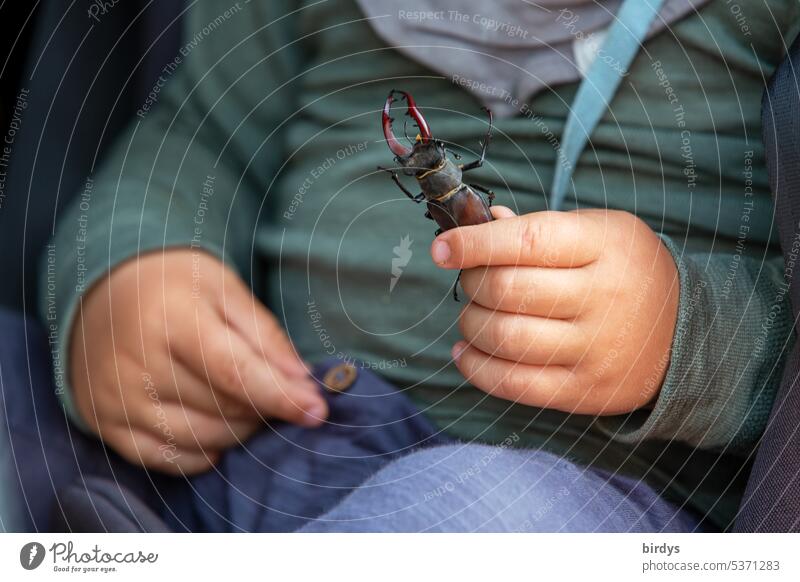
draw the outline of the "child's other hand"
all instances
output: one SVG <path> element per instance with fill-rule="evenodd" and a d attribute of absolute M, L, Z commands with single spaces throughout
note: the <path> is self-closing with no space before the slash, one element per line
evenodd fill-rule
<path fill-rule="evenodd" d="M 93 431 L 130 462 L 171 473 L 195 473 L 208 469 L 224 450 L 257 431 L 263 418 L 275 417 L 307 426 L 318 426 L 327 415 L 327 408 L 277 320 L 253 295 L 242 279 L 211 255 L 186 248 L 148 254 L 121 264 L 88 292 L 71 331 L 70 370 L 75 402 L 81 416 Z"/>
<path fill-rule="evenodd" d="M 436 238 L 431 250 L 435 263 L 446 269 L 464 268 L 461 285 L 471 300 L 460 316 L 460 328 L 466 341 L 457 343 L 453 350 L 459 370 L 475 386 L 495 396 L 533 406 L 580 414 L 607 415 L 626 413 L 647 405 L 656 397 L 665 376 L 677 315 L 680 282 L 674 260 L 658 236 L 643 222 L 631 214 L 619 211 L 591 210 L 564 213 L 541 212 L 520 216 L 503 207 L 492 209 L 497 220 L 490 223 L 451 230 Z"/>

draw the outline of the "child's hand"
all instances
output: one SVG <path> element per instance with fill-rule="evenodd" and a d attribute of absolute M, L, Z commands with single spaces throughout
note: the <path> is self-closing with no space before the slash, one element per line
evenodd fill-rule
<path fill-rule="evenodd" d="M 517 217 L 508 208 L 494 208 L 495 222 L 448 231 L 435 239 L 431 250 L 435 263 L 447 269 L 463 268 L 462 287 L 472 300 L 463 310 L 459 326 L 466 341 L 455 344 L 453 352 L 459 369 L 472 384 L 492 395 L 529 405 L 582 414 L 607 415 L 626 413 L 649 404 L 657 395 L 665 375 L 677 316 L 679 285 L 677 269 L 667 248 L 646 224 L 627 212 L 594 210 L 564 213 L 540 212 Z"/>
<path fill-rule="evenodd" d="M 276 417 L 307 426 L 318 426 L 327 415 L 327 408 L 277 320 L 262 306 L 239 277 L 211 255 L 186 249 L 176 249 L 127 261 L 91 289 L 83 300 L 83 316 L 77 315 L 71 334 L 70 366 L 74 397 L 79 413 L 92 430 L 130 462 L 172 473 L 196 473 L 211 467 L 221 451 L 258 430 L 263 417 Z"/>

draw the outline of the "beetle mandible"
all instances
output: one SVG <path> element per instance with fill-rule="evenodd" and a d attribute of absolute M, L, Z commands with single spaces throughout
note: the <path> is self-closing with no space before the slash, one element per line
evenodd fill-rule
<path fill-rule="evenodd" d="M 395 160 L 401 167 L 403 174 L 416 177 L 422 192 L 414 196 L 402 183 L 395 169 L 381 167 L 377 169 L 389 172 L 392 179 L 406 196 L 417 203 L 427 202 L 426 218 L 436 221 L 440 228 L 435 232 L 436 236 L 447 230 L 461 226 L 477 225 L 493 220 L 490 208 L 495 197 L 493 191 L 473 183 L 467 184 L 463 183 L 463 174 L 483 165 L 487 149 L 492 136 L 492 112 L 484 107 L 489 119 L 486 136 L 480 144 L 481 148 L 479 158 L 467 164 L 457 164 L 447 156 L 447 150 L 443 142 L 433 138 L 429 127 L 410 94 L 404 91 L 392 90 L 387 97 L 382 113 L 382 126 L 387 145 L 395 155 Z M 419 131 L 411 147 L 402 144 L 393 133 L 392 127 L 391 106 L 396 100 L 397 93 L 407 102 L 406 114 L 414 120 Z M 453 298 L 458 301 L 457 289 L 460 272 L 453 289 Z M 487 194 L 488 203 L 476 191 Z M 452 154 L 456 160 L 461 158 L 456 154 Z"/>

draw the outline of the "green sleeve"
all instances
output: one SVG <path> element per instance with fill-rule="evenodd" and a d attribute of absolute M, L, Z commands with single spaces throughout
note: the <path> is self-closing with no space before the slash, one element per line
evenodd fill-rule
<path fill-rule="evenodd" d="M 651 409 L 638 411 L 626 416 L 599 419 L 599 426 L 618 441 L 635 444 L 647 439 L 674 440 L 702 449 L 742 453 L 749 452 L 763 433 L 780 384 L 786 359 L 795 341 L 794 320 L 783 273 L 793 266 L 796 255 L 762 259 L 745 256 L 741 253 L 686 254 L 667 237 L 663 237 L 678 267 L 681 288 L 678 319 L 664 382 Z M 800 29 L 800 2 L 792 2 L 779 9 L 783 42 L 774 45 L 770 61 L 778 64 Z M 771 21 L 764 21 L 758 33 L 768 34 L 775 27 Z M 698 27 L 696 35 L 708 35 L 705 27 Z M 642 391 L 655 392 L 659 387 L 643 386 Z M 772 66 L 761 62 L 762 69 L 770 70 Z"/>
<path fill-rule="evenodd" d="M 677 264 L 680 277 L 679 313 L 665 379 L 652 410 L 641 410 L 626 416 L 601 419 L 599 424 L 618 440 L 632 444 L 648 439 L 675 440 L 703 449 L 743 452 L 751 449 L 763 432 L 780 383 L 785 359 L 794 341 L 793 318 L 784 276 L 784 259 L 780 257 L 764 260 L 733 254 L 682 254 L 670 240 L 664 238 Z"/>
<path fill-rule="evenodd" d="M 159 80 L 124 135 L 118 140 L 99 170 L 60 218 L 43 264 L 48 290 L 40 311 L 49 329 L 57 391 L 74 422 L 81 425 L 70 396 L 68 359 L 70 327 L 84 293 L 118 263 L 144 252 L 176 246 L 189 246 L 215 254 L 247 277 L 249 273 L 251 242 L 264 195 L 283 158 L 282 121 L 295 111 L 292 80 L 297 74 L 299 57 L 292 21 L 279 15 L 290 13 L 282 1 L 232 4 L 216 0 L 197 3 L 185 20 L 181 47 L 173 62 L 163 69 Z"/>

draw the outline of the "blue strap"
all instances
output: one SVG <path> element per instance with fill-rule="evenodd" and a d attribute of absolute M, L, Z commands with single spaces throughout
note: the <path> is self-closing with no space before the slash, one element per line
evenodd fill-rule
<path fill-rule="evenodd" d="M 590 137 L 606 110 L 628 70 L 664 0 L 624 0 L 615 20 L 609 29 L 601 49 L 586 74 L 578 90 L 566 123 L 556 162 L 555 173 L 550 195 L 550 210 L 560 210 L 562 205 L 577 162 Z"/>

